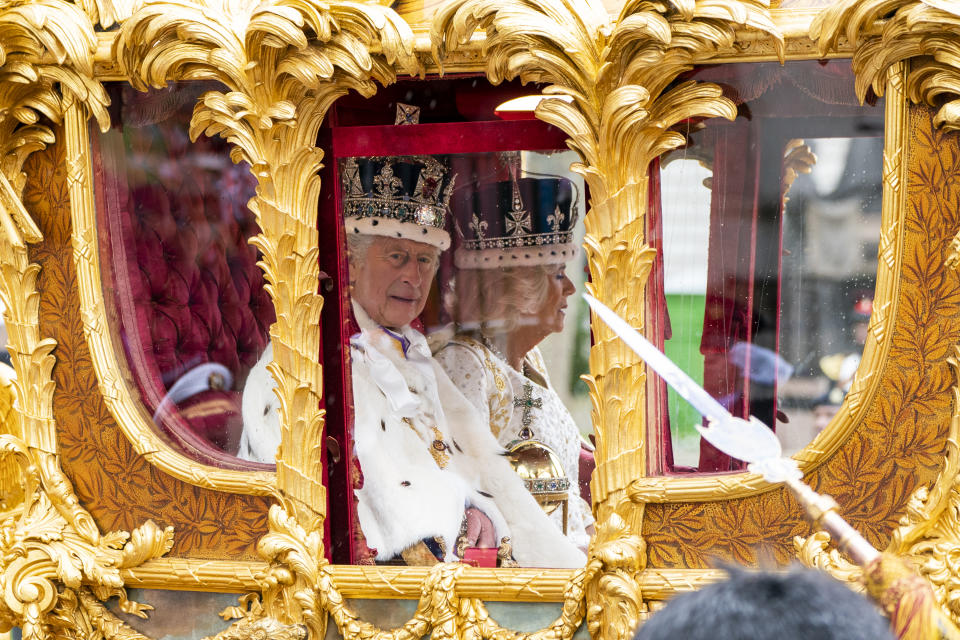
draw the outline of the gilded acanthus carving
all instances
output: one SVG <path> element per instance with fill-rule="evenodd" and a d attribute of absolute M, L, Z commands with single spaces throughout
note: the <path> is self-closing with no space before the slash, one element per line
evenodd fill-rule
<path fill-rule="evenodd" d="M 449 4 L 437 14 L 432 34 L 436 53 L 441 62 L 448 51 L 469 40 L 476 28 L 487 31 L 483 46 L 489 79 L 495 83 L 515 77 L 530 82 L 548 82 L 536 116 L 564 130 L 583 162 L 572 167 L 589 183 L 592 201 L 586 224 L 593 293 L 636 326 L 643 323 L 642 289 L 654 255 L 643 243 L 648 164 L 659 155 L 685 143 L 685 136 L 671 127 L 693 117 L 735 117 L 736 109 L 715 85 L 684 82 L 668 88 L 677 75 L 721 47 L 732 45 L 735 23 L 775 33 L 764 2 L 732 2 L 723 8 L 691 2 L 664 4 L 659 12 L 651 3 L 626 2 L 618 19 L 612 21 L 599 3 L 543 3 L 524 5 L 486 0 L 466 0 Z M 638 360 L 605 327 L 597 326 L 595 344 L 591 354 L 591 392 L 595 406 L 593 421 L 598 443 L 593 494 L 601 504 L 611 492 L 621 491 L 645 469 L 643 445 L 635 440 L 644 432 L 643 403 L 643 369 Z M 616 399 L 630 397 L 629 406 Z"/>
<path fill-rule="evenodd" d="M 41 240 L 41 232 L 20 200 L 25 178 L 21 168 L 29 155 L 54 141 L 50 128 L 38 123 L 42 115 L 57 123 L 67 104 L 79 99 L 103 125 L 107 122 L 105 91 L 92 77 L 92 56 L 97 44 L 91 24 L 79 10 L 63 2 L 51 1 L 0 9 L 0 114 L 0 229 L 0 295 L 5 307 L 11 361 L 16 374 L 15 385 L 19 418 L 16 429 L 7 433 L 27 447 L 32 457 L 32 473 L 37 473 L 57 510 L 91 542 L 100 536 L 90 518 L 78 505 L 68 481 L 61 474 L 56 459 L 55 430 L 52 415 L 53 382 L 50 375 L 54 362 L 54 340 L 40 337 L 37 317 L 39 298 L 35 286 L 40 267 L 30 262 L 27 245 Z M 52 64 L 51 54 L 62 59 L 61 64 Z"/>
<path fill-rule="evenodd" d="M 586 578 L 587 624 L 591 637 L 603 637 L 624 638 L 631 634 L 647 611 L 641 592 L 636 583 L 637 576 L 646 566 L 646 546 L 641 537 L 633 532 L 621 516 L 615 512 L 598 525 L 588 561 Z"/>
<path fill-rule="evenodd" d="M 98 25 L 103 29 L 109 29 L 129 17 L 139 6 L 143 4 L 145 0 L 74 0 L 74 3 L 84 11 L 94 25 Z"/>
<path fill-rule="evenodd" d="M 864 589 L 860 580 L 863 573 L 862 568 L 850 562 L 839 553 L 838 549 L 828 549 L 831 537 L 827 532 L 819 530 L 807 537 L 795 537 L 794 546 L 797 553 L 797 558 L 805 565 L 827 572 L 837 579 L 847 583 L 852 588 L 859 590 Z"/>
<path fill-rule="evenodd" d="M 625 2 L 618 17 L 612 20 L 599 1 L 518 3 L 504 0 L 456 0 L 438 11 L 431 34 L 435 53 L 441 64 L 448 52 L 469 41 L 477 29 L 487 32 L 482 46 L 489 80 L 495 84 L 511 78 L 548 84 L 535 115 L 563 130 L 582 161 L 571 168 L 585 177 L 591 193 L 591 207 L 585 218 L 585 245 L 591 273 L 590 292 L 638 328 L 644 325 L 644 288 L 655 253 L 644 241 L 649 164 L 661 154 L 684 144 L 687 138 L 673 127 L 690 118 L 736 117 L 736 108 L 715 85 L 690 81 L 674 83 L 679 74 L 733 43 L 735 25 L 765 31 L 777 43 L 782 56 L 782 39 L 771 21 L 767 2 Z M 622 519 L 630 530 L 639 531 L 643 507 L 637 504 L 619 514 L 629 482 L 646 474 L 645 373 L 642 363 L 601 323 L 595 323 L 588 384 L 593 402 L 593 424 L 597 439 L 596 460 L 592 489 L 599 526 L 618 528 Z M 597 616 L 615 615 L 619 622 L 595 625 L 598 637 L 616 637 L 622 622 L 638 620 L 644 608 L 635 573 L 643 568 L 643 562 L 609 563 L 603 558 L 604 568 L 587 588 L 596 598 Z M 622 576 L 628 577 L 616 588 L 605 588 Z M 645 556 L 638 537 L 633 553 Z M 606 544 L 598 535 L 595 545 Z"/>
<path fill-rule="evenodd" d="M 55 0 L 0 7 L 0 210 L 0 295 L 5 307 L 11 360 L 14 367 L 17 417 L 0 437 L 0 456 L 4 465 L 16 464 L 22 481 L 22 503 L 5 513 L 0 529 L 0 626 L 7 628 L 14 624 L 21 626 L 25 638 L 45 638 L 52 632 L 62 637 L 115 637 L 126 628 L 100 601 L 117 596 L 124 611 L 142 615 L 146 607 L 127 600 L 119 572 L 167 552 L 172 541 L 172 529 L 163 530 L 149 521 L 130 534 L 119 530 L 101 535 L 89 514 L 79 504 L 71 486 L 59 467 L 53 409 L 54 340 L 42 337 L 39 331 L 37 278 L 41 267 L 30 261 L 28 245 L 42 240 L 42 233 L 21 201 L 25 177 L 20 170 L 29 155 L 55 140 L 50 128 L 39 123 L 40 115 L 58 123 L 69 106 L 78 102 L 104 126 L 108 125 L 106 93 L 93 76 L 93 57 L 98 42 L 91 22 L 77 7 Z"/>
<path fill-rule="evenodd" d="M 120 68 L 136 88 L 159 87 L 176 80 L 214 80 L 226 89 L 204 93 L 195 108 L 190 135 L 221 135 L 233 144 L 231 159 L 246 162 L 258 181 L 256 196 L 247 204 L 255 214 L 261 231 L 251 242 L 261 251 L 261 262 L 278 320 L 270 329 L 274 360 L 268 367 L 277 382 L 280 402 L 281 444 L 277 459 L 277 484 L 282 500 L 270 510 L 270 532 L 259 544 L 260 553 L 271 563 L 261 580 L 262 605 L 255 619 L 273 619 L 281 624 L 304 623 L 312 637 L 324 636 L 326 619 L 319 582 L 325 566 L 322 542 L 326 497 L 322 474 L 322 372 L 319 364 L 321 299 L 319 288 L 317 209 L 323 151 L 315 145 L 320 124 L 333 100 L 353 90 L 369 97 L 379 84 L 392 83 L 397 71 L 416 73 L 412 31 L 396 14 L 378 4 L 265 1 L 159 3 L 142 6 L 123 25 L 113 49 Z M 251 625 L 250 615 L 236 624 Z"/>
<path fill-rule="evenodd" d="M 439 640 L 466 638 L 505 640 L 570 640 L 584 619 L 584 583 L 588 574 L 599 569 L 603 563 L 597 559 L 591 559 L 586 569 L 577 570 L 565 586 L 561 615 L 550 625 L 534 632 L 518 632 L 503 628 L 491 617 L 480 598 L 461 596 L 458 588 L 467 568 L 460 563 L 439 563 L 428 569 L 420 588 L 420 598 L 413 618 L 393 629 L 381 629 L 360 619 L 348 605 L 336 585 L 335 573 L 329 565 L 320 566 L 315 576 L 316 597 L 300 592 L 299 597 L 317 602 L 324 614 L 328 613 L 345 640 L 417 640 L 428 635 Z M 216 636 L 216 640 L 228 640 L 265 637 L 261 633 L 269 629 L 272 637 L 296 639 L 301 637 L 301 625 L 295 622 L 286 622 L 269 614 L 261 601 L 252 594 L 240 598 L 240 607 L 231 607 L 220 614 L 227 618 L 237 618 L 230 628 Z M 291 518 L 277 525 L 286 528 L 282 534 L 301 538 L 303 533 Z M 612 610 L 603 622 L 622 623 L 627 620 Z M 273 570 L 271 579 L 289 579 L 291 575 Z M 615 580 L 601 586 L 605 589 L 616 589 L 624 587 Z M 302 624 L 307 628 L 311 627 L 310 612 L 305 612 Z M 630 564 L 634 558 L 628 552 L 620 562 Z M 616 555 L 620 550 L 611 546 L 606 553 Z M 275 507 L 278 517 L 282 509 Z"/>
<path fill-rule="evenodd" d="M 817 157 L 802 139 L 792 139 L 786 145 L 781 182 L 781 188 L 783 195 L 783 204 L 789 201 L 789 192 L 796 178 L 802 174 L 810 174 L 817 161 Z"/>
<path fill-rule="evenodd" d="M 843 0 L 834 4 L 817 16 L 810 28 L 811 39 L 817 41 L 821 55 L 834 48 L 842 36 L 856 45 L 853 61 L 857 94 L 862 101 L 871 87 L 876 95 L 883 95 L 889 69 L 900 61 L 911 61 L 906 90 L 908 98 L 915 103 L 925 103 L 938 109 L 935 122 L 947 130 L 960 129 L 960 58 L 953 43 L 960 37 L 960 8 L 955 3 L 932 0 Z"/>
<path fill-rule="evenodd" d="M 289 496 L 323 514 L 325 494 L 321 479 L 320 447 L 301 446 L 307 442 L 319 442 L 323 419 L 320 407 L 319 321 L 322 299 L 318 292 L 316 209 L 320 190 L 319 172 L 323 151 L 315 146 L 317 131 L 329 105 L 351 89 L 370 96 L 375 90 L 375 82 L 391 83 L 398 68 L 410 72 L 415 71 L 410 28 L 387 10 L 373 5 L 310 2 L 296 3 L 247 1 L 224 3 L 155 3 L 141 8 L 125 23 L 113 47 L 119 64 L 136 88 L 161 87 L 174 80 L 215 80 L 228 90 L 206 92 L 195 109 L 190 136 L 221 135 L 233 143 L 232 160 L 249 164 L 258 181 L 257 196 L 248 204 L 255 213 L 262 232 L 252 241 L 262 253 L 262 266 L 277 313 L 277 322 L 271 327 L 274 361 L 270 368 L 277 381 L 281 407 L 282 442 L 277 468 L 279 487 Z"/>
<path fill-rule="evenodd" d="M 270 638 L 276 640 L 304 640 L 306 636 L 306 628 L 299 624 L 283 624 L 272 618 L 264 616 L 262 604 L 255 594 L 249 594 L 240 597 L 240 607 L 230 607 L 220 613 L 225 620 L 238 619 L 228 630 L 218 635 L 219 640 L 239 640 L 265 638 Z"/>

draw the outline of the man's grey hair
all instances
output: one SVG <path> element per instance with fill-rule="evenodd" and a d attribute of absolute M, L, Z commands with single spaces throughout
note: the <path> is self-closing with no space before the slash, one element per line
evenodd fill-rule
<path fill-rule="evenodd" d="M 358 263 L 366 258 L 367 253 L 377 236 L 366 234 L 357 234 L 353 233 L 347 235 L 347 240 L 348 260 L 350 268 L 354 268 Z"/>

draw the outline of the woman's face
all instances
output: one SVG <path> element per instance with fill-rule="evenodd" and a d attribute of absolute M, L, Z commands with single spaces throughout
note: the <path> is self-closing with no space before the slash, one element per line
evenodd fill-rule
<path fill-rule="evenodd" d="M 565 311 L 567 307 L 567 298 L 576 291 L 573 282 L 565 275 L 565 265 L 547 267 L 545 276 L 547 280 L 547 295 L 539 311 L 538 319 L 542 326 L 545 333 L 553 333 L 562 331 L 565 317 Z"/>

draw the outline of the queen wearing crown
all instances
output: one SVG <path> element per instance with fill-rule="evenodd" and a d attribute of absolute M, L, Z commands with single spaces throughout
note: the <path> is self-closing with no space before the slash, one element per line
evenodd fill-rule
<path fill-rule="evenodd" d="M 510 451 L 534 442 L 559 458 L 565 478 L 558 478 L 567 494 L 567 510 L 555 509 L 550 516 L 579 548 L 586 549 L 593 522 L 590 505 L 578 495 L 580 453 L 585 444 L 570 413 L 552 387 L 538 344 L 547 336 L 563 329 L 568 297 L 576 290 L 565 272 L 565 264 L 578 253 L 571 236 L 577 215 L 572 183 L 564 178 L 520 178 L 483 185 L 477 190 L 459 190 L 451 205 L 462 240 L 454 259 L 457 270 L 454 284 L 444 302 L 455 323 L 456 335 L 435 356 L 456 385 L 478 410 L 498 442 Z M 527 485 L 536 494 L 534 485 Z"/>

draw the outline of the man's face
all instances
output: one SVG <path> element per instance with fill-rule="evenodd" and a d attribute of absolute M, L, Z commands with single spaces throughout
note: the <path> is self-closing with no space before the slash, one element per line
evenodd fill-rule
<path fill-rule="evenodd" d="M 423 309 L 439 263 L 439 250 L 431 245 L 411 240 L 378 236 L 374 239 L 365 256 L 351 261 L 352 297 L 376 323 L 389 328 L 399 328 L 410 323 Z"/>

